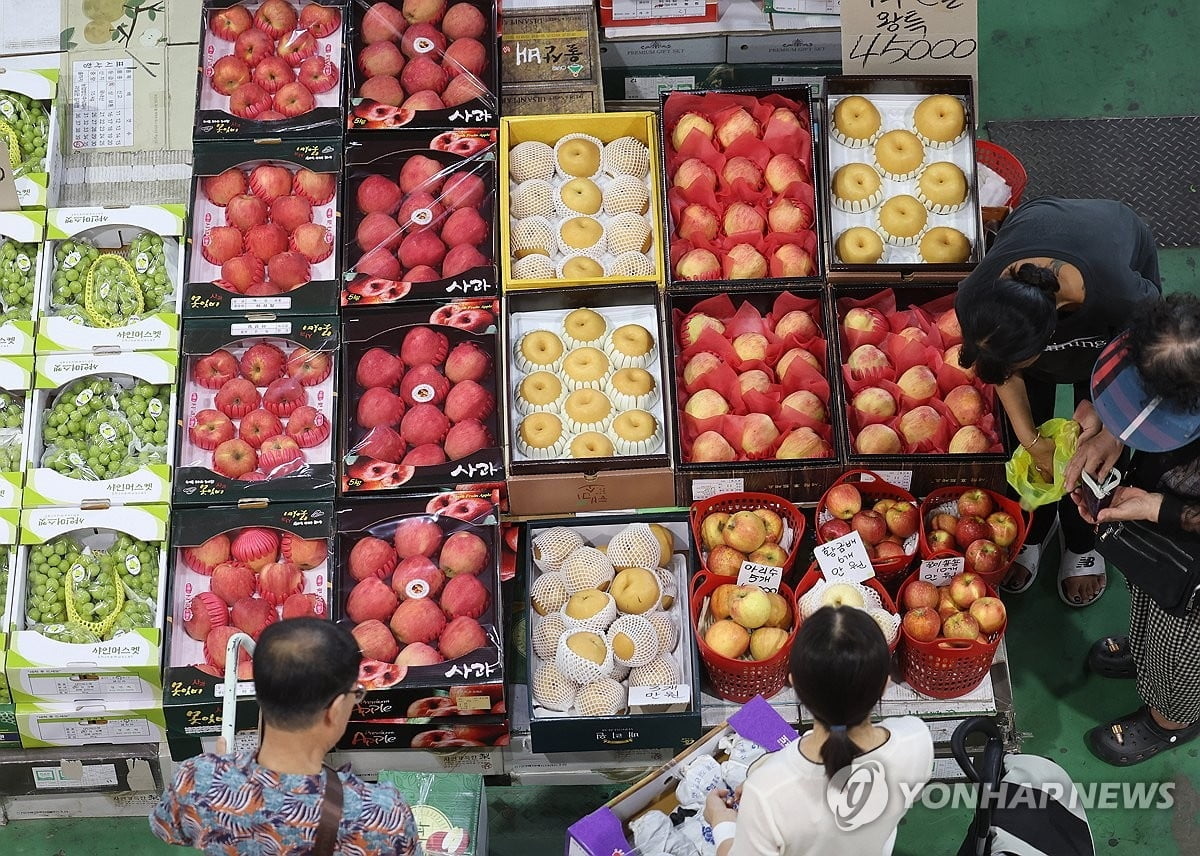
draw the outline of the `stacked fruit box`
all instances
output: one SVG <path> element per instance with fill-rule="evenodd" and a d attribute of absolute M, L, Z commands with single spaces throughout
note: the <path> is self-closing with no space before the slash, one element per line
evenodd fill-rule
<path fill-rule="evenodd" d="M 6 147 L 14 181 L 18 207 L 22 209 L 43 209 L 53 206 L 57 200 L 56 181 L 60 159 L 58 146 L 60 114 L 56 99 L 59 71 L 59 57 L 38 55 L 26 57 L 6 57 L 0 72 L 0 139 Z"/>

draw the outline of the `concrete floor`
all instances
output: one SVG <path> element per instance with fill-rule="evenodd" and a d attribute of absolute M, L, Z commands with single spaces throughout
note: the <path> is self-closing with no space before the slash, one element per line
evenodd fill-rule
<path fill-rule="evenodd" d="M 1188 0 L 1057 0 L 986 0 L 980 3 L 980 111 L 983 119 L 1200 114 L 1200 64 L 1194 51 L 1200 42 L 1200 15 Z M 1010 601 L 1009 646 L 1019 729 L 1023 732 L 1025 751 L 1048 756 L 1063 765 L 1077 782 L 1174 782 L 1175 807 L 1170 810 L 1093 810 L 1089 815 L 1098 854 L 1136 854 L 1152 842 L 1157 856 L 1200 853 L 1200 743 L 1122 772 L 1099 763 L 1084 749 L 1083 731 L 1139 705 L 1130 683 L 1106 681 L 1084 673 L 1082 655 L 1093 640 L 1126 627 L 1127 598 L 1121 578 L 1113 578 L 1101 604 L 1083 611 L 1068 610 L 1056 597 L 1050 563 L 1033 591 Z M 492 833 L 490 856 L 561 853 L 564 826 L 604 801 L 610 791 L 592 788 L 504 788 L 489 793 Z M 24 821 L 0 830 L 0 853 L 27 856 L 121 856 L 170 852 L 148 834 L 144 819 Z M 896 852 L 900 856 L 954 853 L 970 819 L 965 811 L 911 810 L 901 829 Z M 1197 248 L 1164 251 L 1161 256 L 1164 285 L 1171 290 L 1197 290 Z"/>

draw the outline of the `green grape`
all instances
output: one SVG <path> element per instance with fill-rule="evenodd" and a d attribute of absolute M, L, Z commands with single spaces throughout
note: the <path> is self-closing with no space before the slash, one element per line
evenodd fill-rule
<path fill-rule="evenodd" d="M 8 392 L 0 390 L 0 428 L 19 429 L 23 428 L 25 398 L 23 394 Z"/>
<path fill-rule="evenodd" d="M 129 271 L 124 264 L 124 260 L 114 255 L 106 253 L 100 257 L 91 270 L 92 285 L 89 302 L 85 282 L 85 312 L 107 320 L 111 326 L 121 326 L 140 315 L 143 307 L 140 287 L 135 278 L 131 279 Z"/>
<path fill-rule="evenodd" d="M 26 622 L 31 625 L 62 623 L 67 620 L 66 605 L 66 574 L 69 568 L 76 564 L 80 555 L 79 547 L 70 538 L 60 537 L 49 542 L 31 547 L 29 557 L 26 590 Z"/>
<path fill-rule="evenodd" d="M 49 132 L 49 111 L 41 103 L 27 96 L 14 92 L 0 91 L 0 120 L 6 123 L 16 136 L 19 152 L 15 173 L 19 175 L 35 172 L 45 172 Z"/>
<path fill-rule="evenodd" d="M 85 430 L 85 422 L 94 415 L 114 409 L 119 389 L 109 378 L 92 376 L 72 381 L 57 392 L 53 404 L 43 417 L 43 432 L 44 442 L 48 446 L 62 439 L 74 439 L 85 444 L 91 439 Z"/>
<path fill-rule="evenodd" d="M 0 300 L 3 304 L 5 320 L 27 320 L 31 315 L 37 246 L 33 244 L 19 243 L 6 237 L 0 244 Z"/>
<path fill-rule="evenodd" d="M 55 248 L 55 261 L 52 284 L 51 304 L 55 307 L 78 307 L 84 304 L 84 288 L 88 270 L 100 255 L 99 250 L 89 242 L 81 240 L 65 240 L 59 242 Z"/>
<path fill-rule="evenodd" d="M 138 285 L 141 289 L 144 302 L 144 311 L 148 313 L 161 310 L 173 290 L 168 273 L 162 236 L 149 232 L 143 232 L 131 242 L 128 252 L 129 260 L 137 274 Z"/>
<path fill-rule="evenodd" d="M 0 430 L 0 472 L 14 473 L 23 471 L 24 466 L 22 452 L 22 440 L 20 431 Z M 0 592 L 4 588 L 0 586 Z"/>
<path fill-rule="evenodd" d="M 168 411 L 169 393 L 169 386 L 157 386 L 144 381 L 138 380 L 132 389 L 121 392 L 117 397 L 116 407 L 129 423 L 138 442 L 143 448 L 148 447 L 162 448 L 166 446 L 170 415 Z"/>
<path fill-rule="evenodd" d="M 0 545 L 0 598 L 6 597 L 10 560 L 10 546 L 6 545 Z M 5 611 L 0 606 L 0 616 Z M 3 670 L 0 670 L 1 675 Z"/>

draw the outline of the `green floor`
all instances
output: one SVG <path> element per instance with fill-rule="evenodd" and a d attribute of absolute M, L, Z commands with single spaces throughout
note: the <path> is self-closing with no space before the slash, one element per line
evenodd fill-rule
<path fill-rule="evenodd" d="M 980 0 L 980 102 L 982 119 L 1200 114 L 1200 64 L 1194 51 L 1200 42 L 1200 19 L 1191 0 L 1055 0 Z M 1132 685 L 1086 676 L 1080 662 L 1091 640 L 1125 627 L 1127 596 L 1118 577 L 1100 604 L 1082 612 L 1067 609 L 1055 596 L 1049 567 L 1033 591 L 1010 602 L 1009 652 L 1013 666 L 1018 728 L 1023 733 L 1025 750 L 1056 759 L 1080 782 L 1175 782 L 1175 809 L 1138 811 L 1092 810 L 1090 817 L 1098 854 L 1133 854 L 1153 843 L 1156 856 L 1190 856 L 1200 851 L 1200 744 L 1123 772 L 1094 761 L 1081 743 L 1084 730 L 1138 705 Z M 588 788 L 506 788 L 490 792 L 492 838 L 488 852 L 494 856 L 562 853 L 562 829 L 605 799 L 607 790 Z M 24 821 L 0 829 L 0 853 L 27 856 L 128 856 L 171 852 L 149 836 L 142 818 L 108 820 Z M 901 856 L 954 853 L 968 821 L 966 813 L 917 809 L 910 812 L 902 827 L 896 852 Z M 1198 290 L 1197 265 L 1200 249 L 1162 251 L 1163 285 L 1172 290 Z"/>

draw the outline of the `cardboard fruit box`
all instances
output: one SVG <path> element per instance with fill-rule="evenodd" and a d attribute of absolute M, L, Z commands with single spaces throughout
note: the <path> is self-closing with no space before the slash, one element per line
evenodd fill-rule
<path fill-rule="evenodd" d="M 0 212 L 0 312 L 0 355 L 28 355 L 34 352 L 34 333 L 42 267 L 43 243 L 45 232 L 45 211 L 22 211 L 18 212 Z"/>
<path fill-rule="evenodd" d="M 339 248 L 342 227 L 339 202 L 342 162 L 342 141 L 328 138 L 284 141 L 278 139 L 201 144 L 195 152 L 187 274 L 182 303 L 184 318 L 244 316 L 256 312 L 286 311 L 326 315 L 335 312 L 340 279 Z"/>
<path fill-rule="evenodd" d="M 629 0 L 600 0 L 599 7 L 600 24 L 604 27 L 644 27 L 657 26 L 669 27 L 674 25 L 713 22 L 718 21 L 719 11 L 717 0 L 704 0 L 700 3 L 692 2 L 671 5 L 664 3 L 648 5 Z"/>
<path fill-rule="evenodd" d="M 890 77 L 826 77 L 824 99 L 827 118 L 823 151 L 828 208 L 824 224 L 828 278 L 835 283 L 871 283 L 960 282 L 984 255 L 983 231 L 978 195 L 975 150 L 976 113 L 970 76 Z M 874 160 L 878 140 L 848 137 L 838 129 L 839 107 L 846 98 L 868 99 L 879 117 L 878 135 L 900 132 L 906 144 L 921 147 L 922 161 L 906 173 L 885 173 Z M 963 115 L 962 133 L 953 140 L 924 142 L 915 135 L 914 111 L 931 96 L 947 96 Z M 913 235 L 907 226 L 904 235 L 883 240 L 881 254 L 872 259 L 877 251 L 874 239 L 863 233 L 865 243 L 842 237 L 852 228 L 866 229 L 880 237 L 880 215 L 891 199 L 907 196 L 906 205 L 925 225 Z M 838 171 L 852 164 L 864 164 L 878 176 L 879 192 L 864 199 L 837 197 Z M 925 196 L 922 187 L 948 187 L 951 182 L 962 186 L 962 197 L 949 195 L 942 201 Z M 934 164 L 947 164 L 930 173 Z M 872 127 L 870 111 L 864 120 Z M 891 147 L 891 136 L 883 145 Z"/>
<path fill-rule="evenodd" d="M 181 245 L 186 211 L 180 204 L 102 208 L 52 208 L 47 214 L 46 244 L 42 257 L 41 290 L 38 295 L 37 353 L 68 352 L 90 352 L 98 348 L 129 350 L 177 349 L 183 277 L 183 254 Z"/>
<path fill-rule="evenodd" d="M 26 508 L 41 506 L 123 505 L 166 502 L 170 497 L 172 466 L 174 460 L 177 354 L 174 350 L 86 354 L 51 354 L 37 357 L 25 464 L 26 472 L 22 503 Z"/>
<path fill-rule="evenodd" d="M 32 403 L 33 370 L 34 360 L 32 356 L 0 357 L 0 508 L 20 508 L 25 475 L 26 450 L 29 444 L 34 411 Z M 0 628 L 6 626 L 0 620 Z M 0 583 L 0 592 L 5 589 Z"/>
<path fill-rule="evenodd" d="M 660 98 L 663 161 L 662 192 L 666 208 L 663 218 L 668 237 L 668 281 L 672 290 L 706 289 L 717 283 L 739 288 L 777 288 L 779 279 L 800 283 L 817 283 L 823 281 L 819 243 L 821 208 L 818 198 L 820 152 L 816 141 L 812 89 L 807 86 L 663 93 Z"/>
<path fill-rule="evenodd" d="M 164 665 L 163 704 L 169 733 L 187 737 L 220 733 L 224 693 L 225 645 L 231 627 L 255 638 L 272 622 L 293 617 L 329 618 L 335 510 L 331 503 L 271 504 L 254 508 L 195 508 L 173 521 L 171 582 Z M 247 661 L 237 683 L 239 722 L 245 714 L 253 724 L 255 718 L 253 674 Z"/>
<path fill-rule="evenodd" d="M 352 716 L 335 748 L 342 750 L 405 750 L 460 749 L 509 745 L 509 722 L 502 716 L 483 716 L 475 718 L 468 725 L 462 721 L 440 722 L 424 719 L 382 719 L 360 720 Z"/>
<path fill-rule="evenodd" d="M 500 123 L 501 258 L 504 287 L 509 290 L 548 288 L 594 284 L 664 283 L 661 255 L 664 232 L 658 175 L 661 168 L 656 115 L 652 112 L 508 117 Z M 579 221 L 576 237 L 560 238 L 559 225 Z M 573 163 L 561 165 L 554 147 Z"/>
<path fill-rule="evenodd" d="M 268 321 L 197 320 L 190 323 L 184 337 L 181 401 L 178 416 L 178 466 L 172 501 L 182 505 L 204 505 L 249 500 L 294 501 L 331 500 L 334 492 L 333 437 L 335 376 L 339 335 L 335 317 L 289 315 Z"/>
<path fill-rule="evenodd" d="M 342 429 L 339 461 L 341 494 L 396 492 L 413 493 L 503 479 L 504 469 L 499 437 L 496 341 L 497 297 L 441 303 L 425 303 L 347 311 L 343 317 Z"/>
<path fill-rule="evenodd" d="M 401 300 L 491 296 L 499 291 L 496 263 L 496 131 L 489 129 L 459 129 L 442 132 L 409 133 L 384 139 L 372 135 L 347 141 L 346 201 L 347 215 L 343 261 L 345 270 L 340 302 L 347 306 L 393 303 Z"/>
<path fill-rule="evenodd" d="M 59 74 L 59 60 L 57 54 L 26 57 L 7 57 L 0 72 L 0 136 L 9 150 L 9 166 L 13 167 L 15 188 L 19 207 L 25 209 L 46 209 L 57 202 L 57 188 L 53 182 L 59 178 L 60 154 L 60 112 L 56 97 Z"/>
<path fill-rule="evenodd" d="M 346 126 L 352 130 L 435 129 L 462 127 L 495 127 L 499 114 L 499 4 L 478 0 L 453 0 L 449 3 L 405 4 L 400 0 L 378 3 L 367 0 L 352 0 L 348 41 L 347 86 L 349 106 Z"/>
<path fill-rule="evenodd" d="M 838 426 L 850 465 L 880 471 L 907 473 L 909 491 L 920 497 L 939 486 L 976 483 L 993 486 L 1005 483 L 1005 466 L 1015 445 L 995 390 L 956 365 L 961 336 L 953 306 L 955 287 L 927 285 L 895 289 L 877 286 L 844 286 L 833 292 L 829 322 L 837 352 L 829 374 L 840 388 L 844 418 Z"/>
<path fill-rule="evenodd" d="M 340 135 L 343 124 L 343 43 L 347 9 L 345 0 L 330 0 L 321 4 L 276 0 L 205 0 L 205 26 L 200 38 L 195 140 L 285 138 L 293 139 Z"/>
<path fill-rule="evenodd" d="M 669 380 L 675 437 L 678 503 L 686 505 L 717 493 L 752 491 L 775 493 L 798 503 L 814 503 L 843 470 L 841 445 L 837 428 L 840 417 L 837 388 L 827 379 L 836 354 L 825 315 L 826 295 L 819 287 L 801 286 L 774 291 L 728 290 L 688 293 L 667 292 L 664 334 L 672 342 L 673 366 Z"/>
<path fill-rule="evenodd" d="M 50 747 L 76 747 L 100 744 L 134 744 L 159 743 L 167 738 L 161 705 L 155 700 L 125 702 L 109 698 L 96 699 L 82 699 L 69 703 L 17 703 L 14 711 L 22 746 L 27 749 Z"/>
<path fill-rule="evenodd" d="M 510 510 L 516 514 L 556 514 L 609 509 L 666 507 L 673 504 L 670 440 L 670 410 L 664 388 L 669 376 L 659 321 L 658 290 L 652 284 L 614 288 L 594 286 L 512 293 L 506 298 L 504 395 L 511 405 L 505 423 Z M 563 353 L 599 351 L 609 367 L 603 379 L 590 383 L 611 407 L 599 422 L 585 424 L 573 421 L 567 408 L 575 403 L 567 376 L 555 363 L 533 363 L 520 356 L 522 340 L 538 331 L 548 331 L 563 344 Z M 565 339 L 564 323 L 572 310 L 591 309 L 604 318 L 607 332 L 598 340 Z M 646 357 L 637 359 L 621 353 L 610 341 L 612 333 L 627 325 L 641 327 L 652 335 L 652 348 Z M 542 412 L 553 415 L 562 431 L 558 441 L 549 445 L 530 445 L 524 438 L 526 421 Z M 653 422 L 654 431 L 645 441 L 622 441 L 611 425 L 628 413 Z M 622 395 L 613 384 L 623 367 L 647 372 L 653 388 L 645 395 Z M 533 383 L 547 370 L 557 378 L 559 397 L 548 402 L 523 392 L 527 383 Z M 578 437 L 600 444 L 599 448 L 572 449 Z"/>
<path fill-rule="evenodd" d="M 81 699 L 117 698 L 138 703 L 158 700 L 161 695 L 161 648 L 165 609 L 168 508 L 165 504 L 101 509 L 26 509 L 21 516 L 20 542 L 9 620 L 10 633 L 6 669 L 13 700 L 19 704 L 65 703 Z"/>

